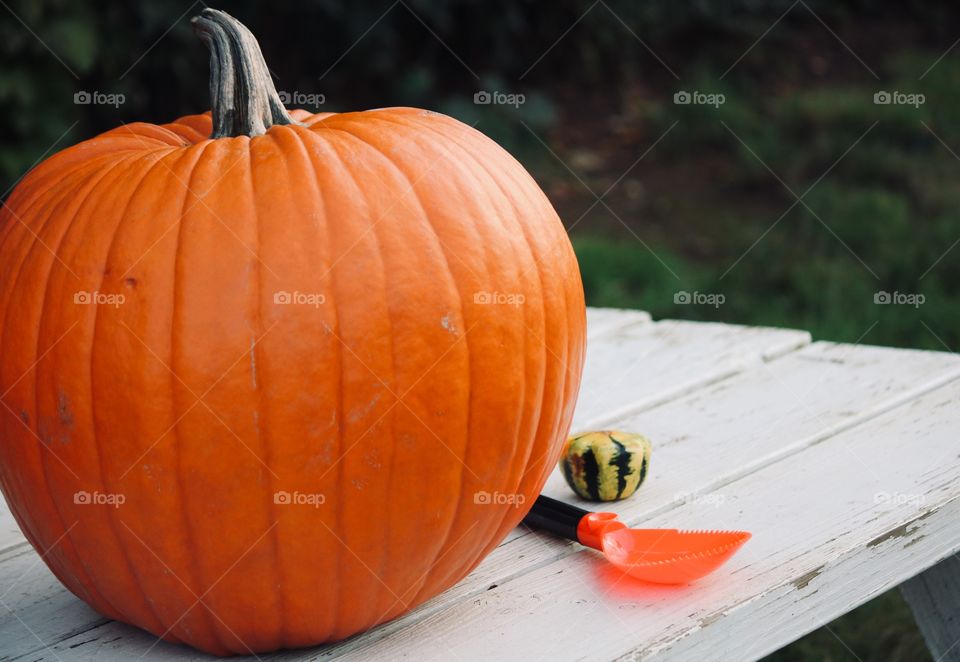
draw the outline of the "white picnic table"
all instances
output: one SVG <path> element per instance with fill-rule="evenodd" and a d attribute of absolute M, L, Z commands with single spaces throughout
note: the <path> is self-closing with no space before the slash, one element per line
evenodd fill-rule
<path fill-rule="evenodd" d="M 597 552 L 523 527 L 516 529 L 468 578 L 405 616 L 338 644 L 260 656 L 264 659 L 558 660 L 579 659 L 747 660 L 762 657 L 899 584 L 914 611 L 935 659 L 960 660 L 960 562 L 955 555 L 960 545 L 960 358 L 948 353 L 816 342 L 804 331 L 670 320 L 654 322 L 643 312 L 592 308 L 588 313 L 588 354 L 573 431 L 614 427 L 646 434 L 654 443 L 651 468 L 646 484 L 630 499 L 607 506 L 632 526 L 749 530 L 755 537 L 721 569 L 695 584 L 676 588 L 644 584 L 612 570 Z M 0 657 L 4 660 L 129 660 L 198 660 L 211 658 L 186 647 L 167 644 L 142 631 L 99 616 L 59 584 L 20 533 L 5 507 L 0 518 Z M 550 496 L 577 502 L 556 471 L 543 491 Z"/>

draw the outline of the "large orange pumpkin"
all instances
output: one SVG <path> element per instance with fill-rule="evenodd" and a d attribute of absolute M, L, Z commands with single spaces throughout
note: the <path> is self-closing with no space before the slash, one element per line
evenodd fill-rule
<path fill-rule="evenodd" d="M 36 167 L 9 197 L 0 222 L 0 476 L 5 497 L 27 537 L 67 588 L 105 615 L 216 654 L 257 652 L 341 639 L 403 613 L 466 576 L 525 514 L 558 459 L 578 390 L 584 347 L 585 311 L 577 264 L 562 226 L 542 191 L 516 161 L 478 131 L 437 113 L 404 107 L 332 115 L 283 110 L 251 33 L 228 15 L 206 9 L 195 23 L 211 50 L 213 111 L 163 125 L 129 124 L 65 150 Z"/>

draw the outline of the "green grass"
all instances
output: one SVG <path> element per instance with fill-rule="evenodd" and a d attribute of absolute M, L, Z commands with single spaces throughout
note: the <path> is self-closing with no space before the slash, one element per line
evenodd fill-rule
<path fill-rule="evenodd" d="M 891 58 L 892 79 L 876 85 L 820 85 L 773 96 L 746 83 L 711 87 L 705 76 L 690 89 L 723 90 L 728 102 L 719 108 L 674 106 L 669 98 L 650 102 L 646 114 L 654 136 L 679 119 L 680 128 L 671 134 L 656 167 L 665 170 L 688 167 L 691 188 L 657 186 L 647 208 L 665 230 L 653 238 L 635 225 L 646 246 L 626 232 L 597 234 L 583 223 L 573 235 L 583 269 L 588 300 L 593 304 L 644 307 L 654 315 L 807 328 L 820 339 L 945 350 L 960 346 L 960 292 L 953 286 L 960 278 L 960 248 L 951 249 L 960 237 L 960 158 L 960 126 L 946 118 L 960 114 L 960 61 L 945 60 L 920 83 L 916 79 L 917 63 L 932 59 L 915 55 Z M 875 105 L 872 96 L 877 89 L 921 91 L 928 100 L 921 107 Z M 718 308 L 674 305 L 675 291 L 723 293 L 726 302 Z M 922 306 L 876 305 L 873 296 L 880 291 L 923 295 Z M 708 258 L 688 254 L 690 235 L 710 245 Z"/>

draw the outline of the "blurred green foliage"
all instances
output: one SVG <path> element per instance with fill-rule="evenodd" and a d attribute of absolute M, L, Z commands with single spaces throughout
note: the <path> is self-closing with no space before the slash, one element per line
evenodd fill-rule
<path fill-rule="evenodd" d="M 727 96 L 722 106 L 675 106 L 670 98 L 650 99 L 642 112 L 655 137 L 676 122 L 683 129 L 671 132 L 649 177 L 658 179 L 657 169 L 686 174 L 693 181 L 658 195 L 685 199 L 660 213 L 653 202 L 643 211 L 667 225 L 708 239 L 710 257 L 682 256 L 690 241 L 666 231 L 663 246 L 648 251 L 622 231 L 618 240 L 590 233 L 590 223 L 575 238 L 591 303 L 643 307 L 658 317 L 671 316 L 807 328 L 820 338 L 945 350 L 960 346 L 960 252 L 952 253 L 960 235 L 960 125 L 949 120 L 960 112 L 960 61 L 946 57 L 923 75 L 940 54 L 911 52 L 880 55 L 884 80 L 842 81 L 826 80 L 782 94 L 766 93 L 765 83 L 748 77 L 711 83 L 710 75 L 701 71 L 695 85 Z M 726 302 L 720 307 L 677 305 L 673 298 L 677 290 L 723 293 Z M 873 95 L 882 90 L 923 94 L 924 103 L 916 105 L 877 105 Z M 881 292 L 923 295 L 923 305 L 877 305 L 874 298 Z"/>
<path fill-rule="evenodd" d="M 960 164 L 960 51 L 951 51 L 960 8 L 948 2 L 733 0 L 721 3 L 668 1 L 392 0 L 364 3 L 325 0 L 278 4 L 239 0 L 221 5 L 257 34 L 279 89 L 326 96 L 321 110 L 337 111 L 394 105 L 422 106 L 449 113 L 489 134 L 515 154 L 539 180 L 570 227 L 590 304 L 646 308 L 656 317 L 677 317 L 805 328 L 824 339 L 942 349 L 960 347 L 960 342 Z M 46 154 L 125 122 L 161 122 L 207 108 L 207 53 L 192 34 L 188 20 L 204 5 L 162 0 L 107 5 L 89 0 L 9 0 L 0 11 L 0 109 L 4 146 L 0 153 L 0 184 L 5 190 Z M 893 591 L 775 654 L 773 660 L 928 659 L 903 601 Z M 481 89 L 524 94 L 519 107 L 475 104 L 472 96 Z M 924 94 L 923 105 L 876 105 L 873 95 L 882 90 Z M 873 298 L 879 291 L 924 294 L 923 306 L 876 305 Z M 674 104 L 674 94 L 682 90 L 725 95 L 720 106 Z M 122 106 L 74 104 L 79 91 L 126 95 Z M 676 303 L 680 291 L 725 295 L 721 306 Z"/>
<path fill-rule="evenodd" d="M 222 5 L 255 31 L 280 88 L 326 95 L 325 111 L 394 105 L 415 105 L 453 112 L 468 121 L 481 115 L 471 101 L 476 90 L 504 88 L 525 93 L 529 101 L 506 120 L 502 108 L 484 108 L 484 131 L 517 150 L 537 145 L 516 119 L 538 130 L 548 128 L 556 118 L 550 99 L 567 104 L 573 91 L 579 106 L 591 106 L 593 96 L 618 95 L 620 82 L 641 78 L 651 84 L 673 83 L 673 76 L 649 52 L 670 52 L 673 62 L 687 58 L 700 39 L 712 39 L 714 54 L 728 61 L 795 3 L 788 1 L 731 0 L 725 3 L 613 0 L 597 3 L 569 0 L 546 3 L 529 0 L 415 0 L 350 3 L 339 0 L 313 0 L 292 4 L 236 0 Z M 12 182 L 73 125 L 61 146 L 132 120 L 160 122 L 207 108 L 207 54 L 191 32 L 189 19 L 205 5 L 171 0 L 108 4 L 84 0 L 8 0 L 0 14 L 0 115 L 7 145 L 0 160 L 0 181 Z M 861 8 L 880 14 L 888 11 L 883 3 L 810 0 L 806 4 L 823 17 L 844 17 Z M 73 95 L 80 90 L 125 94 L 126 102 L 119 107 L 73 104 Z M 924 19 L 935 18 L 947 9 L 925 9 Z"/>
<path fill-rule="evenodd" d="M 786 647 L 765 658 L 765 662 L 934 662 L 916 628 L 909 608 L 895 588 L 859 608 L 812 632 Z"/>

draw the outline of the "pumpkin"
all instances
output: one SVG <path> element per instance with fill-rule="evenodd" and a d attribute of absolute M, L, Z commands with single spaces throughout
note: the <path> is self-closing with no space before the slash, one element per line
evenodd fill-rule
<path fill-rule="evenodd" d="M 251 32 L 225 13 L 205 9 L 194 24 L 211 51 L 212 112 L 162 124 L 130 123 L 55 154 L 28 174 L 9 198 L 0 218 L 0 484 L 20 527 L 60 582 L 102 614 L 214 654 L 261 652 L 342 639 L 406 612 L 464 577 L 525 516 L 560 454 L 579 385 L 585 341 L 585 307 L 575 256 L 556 213 L 530 175 L 491 139 L 449 117 L 412 107 L 317 115 L 283 108 Z"/>
<path fill-rule="evenodd" d="M 559 466 L 566 481 L 572 490 L 583 499 L 594 501 L 614 501 L 630 497 L 644 481 L 648 472 L 651 449 L 651 441 L 639 434 L 616 431 L 596 431 L 573 436 L 565 444 Z"/>

